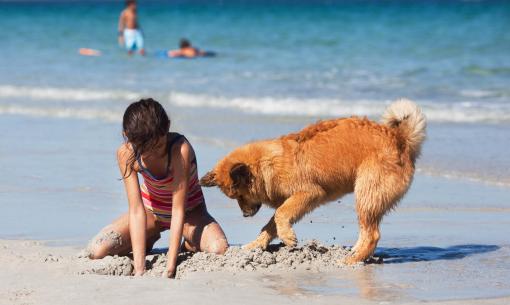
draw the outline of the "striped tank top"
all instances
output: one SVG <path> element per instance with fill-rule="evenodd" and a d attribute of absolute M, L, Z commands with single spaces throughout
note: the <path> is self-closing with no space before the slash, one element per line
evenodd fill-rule
<path fill-rule="evenodd" d="M 158 221 L 169 227 L 172 209 L 172 198 L 173 192 L 171 185 L 174 178 L 169 172 L 171 156 L 171 147 L 177 142 L 182 139 L 188 140 L 181 134 L 176 134 L 168 144 L 168 165 L 166 177 L 162 178 L 158 178 L 151 174 L 142 164 L 140 155 L 137 159 L 141 174 L 143 178 L 143 182 L 141 186 L 141 194 L 144 206 L 153 213 Z M 187 196 L 187 200 L 185 204 L 186 212 L 194 208 L 205 202 L 201 187 L 199 184 L 196 157 L 191 162 Z"/>

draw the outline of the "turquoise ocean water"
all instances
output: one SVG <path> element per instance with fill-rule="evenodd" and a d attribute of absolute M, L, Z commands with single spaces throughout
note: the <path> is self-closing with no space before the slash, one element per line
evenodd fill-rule
<path fill-rule="evenodd" d="M 427 154 L 421 167 L 429 172 L 500 182 L 510 183 L 510 173 L 499 165 L 510 161 L 501 151 L 508 148 L 508 128 L 510 121 L 510 3 L 503 1 L 180 1 L 140 1 L 139 14 L 149 56 L 129 58 L 116 43 L 116 23 L 123 2 L 86 1 L 34 2 L 0 2 L 1 26 L 0 71 L 0 114 L 119 121 L 122 111 L 128 103 L 140 97 L 153 96 L 169 107 L 182 107 L 192 120 L 200 118 L 199 127 L 189 126 L 197 136 L 214 137 L 217 142 L 238 142 L 280 134 L 321 118 L 357 114 L 378 118 L 386 105 L 395 98 L 406 97 L 416 100 L 424 109 L 430 122 L 454 138 L 470 137 L 466 146 L 433 141 L 428 144 L 433 153 Z M 158 51 L 176 47 L 180 37 L 187 37 L 197 46 L 219 53 L 216 58 L 189 60 L 173 60 L 156 57 Z M 258 133 L 237 132 L 236 117 L 243 117 L 244 122 L 254 124 Z M 80 56 L 76 53 L 81 46 L 103 51 L 103 56 L 94 58 Z M 210 135 L 206 126 L 218 122 L 226 125 L 223 132 Z M 490 157 L 475 165 L 471 160 L 483 154 L 480 147 L 491 150 Z M 283 120 L 297 123 L 281 127 L 277 123 Z M 491 134 L 480 139 L 478 132 Z M 494 143 L 494 149 L 488 147 L 487 142 Z M 265 129 L 258 120 L 264 120 Z"/>
<path fill-rule="evenodd" d="M 0 97 L 7 97 L 9 86 L 26 86 L 28 97 L 36 97 L 39 88 L 49 88 L 57 91 L 40 98 L 69 99 L 62 90 L 82 88 L 93 95 L 93 100 L 129 99 L 129 92 L 159 95 L 175 94 L 164 101 L 216 107 L 242 108 L 255 113 L 334 116 L 355 113 L 378 114 L 378 105 L 399 96 L 409 96 L 424 104 L 431 120 L 451 122 L 509 122 L 510 34 L 510 6 L 509 2 L 415 1 L 223 1 L 160 2 L 140 1 L 139 12 L 149 54 L 176 47 L 179 38 L 186 37 L 200 47 L 218 52 L 219 56 L 213 60 L 188 61 L 164 60 L 150 56 L 145 59 L 128 59 L 116 44 L 116 23 L 122 2 L 73 2 L 65 4 L 38 4 L 0 3 L 2 35 Z M 99 48 L 105 55 L 99 58 L 78 57 L 76 53 L 79 47 Z M 69 94 L 83 101 L 83 94 Z"/>

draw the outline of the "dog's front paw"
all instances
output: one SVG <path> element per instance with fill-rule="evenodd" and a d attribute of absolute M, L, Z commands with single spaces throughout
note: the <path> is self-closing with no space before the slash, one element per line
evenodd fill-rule
<path fill-rule="evenodd" d="M 264 249 L 268 246 L 258 240 L 255 240 L 243 246 L 242 248 L 246 250 L 251 250 L 259 248 L 264 250 Z"/>
<path fill-rule="evenodd" d="M 286 246 L 291 247 L 295 247 L 297 244 L 297 238 L 295 234 L 292 229 L 288 229 L 286 230 L 281 230 L 284 232 L 277 232 L 279 233 L 278 236 Z"/>
<path fill-rule="evenodd" d="M 343 259 L 338 261 L 338 264 L 343 265 L 351 265 L 358 264 L 364 262 L 358 257 L 357 257 L 356 253 L 354 253 L 350 252 L 352 253 Z"/>
<path fill-rule="evenodd" d="M 352 265 L 356 263 L 356 262 L 353 258 L 352 256 L 349 256 L 343 259 L 338 260 L 337 263 L 339 265 Z"/>

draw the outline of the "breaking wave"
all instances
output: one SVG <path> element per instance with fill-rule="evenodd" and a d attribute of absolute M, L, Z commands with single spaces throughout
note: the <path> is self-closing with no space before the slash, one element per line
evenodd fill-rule
<path fill-rule="evenodd" d="M 8 86 L 0 86 L 0 114 L 11 114 L 65 118 L 99 119 L 109 121 L 119 121 L 122 115 L 118 107 L 120 101 L 124 102 L 136 100 L 148 94 L 125 90 L 98 90 L 59 88 L 27 87 Z M 379 118 L 391 100 L 347 100 L 328 98 L 311 98 L 247 97 L 226 97 L 201 94 L 194 94 L 175 92 L 154 92 L 154 96 L 163 97 L 161 101 L 165 104 L 181 107 L 193 107 L 219 109 L 231 109 L 254 114 L 284 116 L 338 117 L 355 115 Z M 510 123 L 510 103 L 497 103 L 484 101 L 444 103 L 417 100 L 418 104 L 422 107 L 429 121 L 436 122 L 465 123 Z M 100 108 L 95 102 L 102 102 Z M 9 101 L 12 97 L 16 101 Z M 60 103 L 51 103 L 58 100 Z"/>

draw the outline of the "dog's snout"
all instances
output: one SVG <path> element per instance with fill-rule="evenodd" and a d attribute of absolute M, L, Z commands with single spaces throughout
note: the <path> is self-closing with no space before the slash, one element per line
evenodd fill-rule
<path fill-rule="evenodd" d="M 260 203 L 259 203 L 255 205 L 250 207 L 249 209 L 243 208 L 242 209 L 242 213 L 244 217 L 251 217 L 255 215 L 259 210 L 260 209 L 262 204 Z"/>
<path fill-rule="evenodd" d="M 243 217 L 250 217 L 254 215 L 256 213 L 252 210 L 248 211 L 242 211 Z"/>

